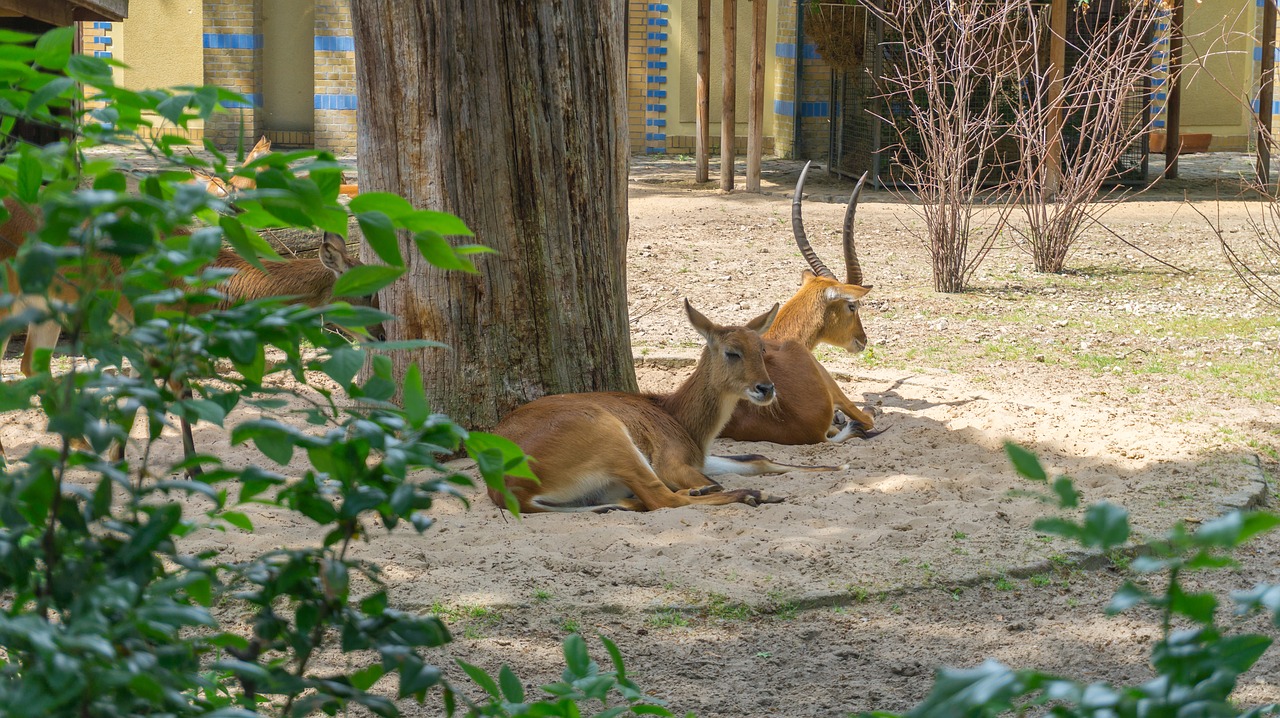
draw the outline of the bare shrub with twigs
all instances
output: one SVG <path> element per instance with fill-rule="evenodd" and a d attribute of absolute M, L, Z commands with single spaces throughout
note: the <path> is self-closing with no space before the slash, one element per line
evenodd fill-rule
<path fill-rule="evenodd" d="M 1247 230 L 1242 232 L 1224 232 L 1221 221 L 1209 217 L 1193 203 L 1188 204 L 1210 227 L 1218 239 L 1229 265 L 1238 278 L 1251 293 L 1273 308 L 1280 309 L 1280 190 L 1269 183 L 1264 184 L 1255 178 L 1252 183 L 1252 190 L 1262 200 L 1257 203 L 1246 203 Z M 1273 136 L 1264 138 L 1275 150 Z"/>
<path fill-rule="evenodd" d="M 1146 94 L 1156 70 L 1149 33 L 1162 9 L 1161 2 L 1145 0 L 1103 0 L 1098 7 L 1074 10 L 1068 18 L 1071 54 L 1079 57 L 1062 73 L 1060 93 L 1052 93 L 1047 47 L 1052 38 L 1047 11 L 1027 15 L 1034 28 L 1025 37 L 1036 46 L 1032 56 L 1038 59 L 1028 70 L 1023 92 L 1018 93 L 1012 128 L 1020 149 L 1016 186 L 1027 225 L 1020 244 L 1031 255 L 1037 272 L 1061 273 L 1071 251 L 1087 227 L 1095 223 L 1116 204 L 1108 201 L 1117 190 L 1104 191 L 1105 183 L 1140 168 L 1126 164 L 1125 153 L 1150 130 L 1151 113 L 1135 113 L 1129 108 L 1135 97 Z M 1055 116 L 1062 118 L 1062 132 L 1055 132 Z"/>
<path fill-rule="evenodd" d="M 1013 206 L 1008 201 L 1011 176 L 1004 168 L 1010 132 L 1008 88 L 1016 85 L 1029 56 L 1018 46 L 1018 27 L 1025 27 L 1030 0 L 869 0 L 865 6 L 885 24 L 884 70 L 879 80 L 886 120 L 895 131 L 886 180 L 913 199 L 925 223 L 936 292 L 962 292 L 1005 225 Z"/>

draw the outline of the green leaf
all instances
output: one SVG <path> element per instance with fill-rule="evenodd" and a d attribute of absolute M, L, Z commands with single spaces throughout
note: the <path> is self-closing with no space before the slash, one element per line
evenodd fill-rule
<path fill-rule="evenodd" d="M 575 633 L 565 638 L 562 647 L 566 662 L 567 669 L 573 677 L 578 678 L 586 677 L 592 674 L 592 664 L 587 651 L 585 640 L 579 634 Z"/>
<path fill-rule="evenodd" d="M 252 532 L 254 529 L 252 522 L 246 514 L 236 511 L 226 511 L 220 514 L 220 517 L 228 523 L 247 532 Z"/>
<path fill-rule="evenodd" d="M 345 346 L 333 351 L 322 367 L 324 373 L 334 380 L 337 384 L 345 389 L 349 386 L 365 363 L 367 352 L 360 348 Z"/>
<path fill-rule="evenodd" d="M 427 210 L 419 210 L 407 215 L 396 217 L 397 223 L 415 233 L 434 233 L 439 235 L 450 236 L 458 235 L 471 237 L 473 233 L 461 219 L 449 213 Z"/>
<path fill-rule="evenodd" d="M 1038 458 L 1035 454 L 1012 442 L 1005 442 L 1005 449 L 1017 473 L 1025 478 L 1036 481 L 1047 481 L 1047 475 Z"/>
<path fill-rule="evenodd" d="M 499 682 L 502 694 L 506 701 L 512 703 L 520 703 L 524 702 L 524 689 L 522 684 L 508 666 L 504 664 L 501 667 L 499 673 Z"/>
<path fill-rule="evenodd" d="M 474 265 L 468 260 L 459 256 L 445 238 L 438 233 L 430 232 L 414 234 L 414 241 L 423 257 L 431 264 L 441 269 L 448 270 L 464 271 L 472 273 L 476 272 Z"/>
<path fill-rule="evenodd" d="M 358 215 L 370 212 L 379 212 L 393 219 L 415 212 L 412 205 L 406 200 L 398 195 L 382 192 L 363 192 L 352 198 L 349 206 L 351 211 Z"/>
<path fill-rule="evenodd" d="M 1080 534 L 1081 541 L 1086 546 L 1096 546 L 1106 550 L 1126 543 L 1130 535 L 1127 510 L 1113 504 L 1105 502 L 1091 505 L 1085 511 L 1085 519 Z"/>
<path fill-rule="evenodd" d="M 63 70 L 67 65 L 72 53 L 72 43 L 78 26 L 72 26 L 59 28 L 46 32 L 40 36 L 36 43 L 36 62 L 43 67 L 52 70 Z"/>
<path fill-rule="evenodd" d="M 412 427 L 419 428 L 423 426 L 430 415 L 430 411 L 423 384 L 421 372 L 417 364 L 413 362 L 406 372 L 402 389 L 403 404 L 406 416 Z"/>
<path fill-rule="evenodd" d="M 474 682 L 495 700 L 501 700 L 501 695 L 497 683 L 482 669 L 459 659 L 455 661 L 471 679 Z"/>
<path fill-rule="evenodd" d="M 21 153 L 18 159 L 18 171 L 17 192 L 19 200 L 28 205 L 33 205 L 38 201 L 42 178 L 42 171 L 41 164 L 34 151 L 29 150 Z"/>
<path fill-rule="evenodd" d="M 1169 589 L 1169 609 L 1174 612 L 1185 616 L 1203 625 L 1209 626 L 1213 624 L 1213 619 L 1217 606 L 1217 600 L 1212 593 L 1184 593 L 1179 585 L 1175 583 Z"/>
<path fill-rule="evenodd" d="M 359 690 L 363 691 L 367 691 L 385 674 L 385 668 L 380 664 L 375 663 L 350 675 L 350 679 L 353 686 Z"/>
<path fill-rule="evenodd" d="M 1069 478 L 1064 476 L 1055 479 L 1052 485 L 1052 489 L 1059 498 L 1059 508 L 1077 508 L 1079 500 L 1079 494 L 1074 488 L 1073 481 Z"/>
<path fill-rule="evenodd" d="M 1152 595 L 1128 580 L 1116 592 L 1104 611 L 1109 615 L 1117 614 L 1151 599 Z"/>
<path fill-rule="evenodd" d="M 395 228 L 390 217 L 380 211 L 371 211 L 357 215 L 357 219 L 366 240 L 380 259 L 388 265 L 399 267 L 405 265 L 399 249 L 399 243 Z"/>
<path fill-rule="evenodd" d="M 395 281 L 406 271 L 402 268 L 379 265 L 362 265 L 353 267 L 339 277 L 333 288 L 333 296 L 338 297 L 358 297 L 372 294 Z"/>

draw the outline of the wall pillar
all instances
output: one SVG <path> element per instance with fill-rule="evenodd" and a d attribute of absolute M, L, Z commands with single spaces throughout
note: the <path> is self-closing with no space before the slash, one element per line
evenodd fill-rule
<path fill-rule="evenodd" d="M 203 0 L 204 82 L 240 93 L 246 97 L 246 102 L 223 102 L 227 111 L 214 114 L 206 124 L 205 136 L 221 149 L 232 152 L 242 145 L 247 152 L 263 130 L 260 110 L 262 105 L 262 57 L 261 0 Z"/>
<path fill-rule="evenodd" d="M 315 87 L 314 120 L 314 147 L 340 154 L 355 154 L 357 133 L 356 108 L 355 52 L 349 0 L 315 0 L 315 42 L 314 83 Z"/>

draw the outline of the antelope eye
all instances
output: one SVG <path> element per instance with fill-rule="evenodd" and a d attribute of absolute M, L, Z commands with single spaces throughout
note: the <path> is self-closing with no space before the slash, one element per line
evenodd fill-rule
<path fill-rule="evenodd" d="M 849 311 L 854 312 L 858 310 L 859 306 L 859 302 L 849 302 L 847 305 Z"/>
<path fill-rule="evenodd" d="M 738 351 L 732 350 L 727 350 L 723 353 L 727 359 L 734 360 L 739 360 L 743 357 Z"/>

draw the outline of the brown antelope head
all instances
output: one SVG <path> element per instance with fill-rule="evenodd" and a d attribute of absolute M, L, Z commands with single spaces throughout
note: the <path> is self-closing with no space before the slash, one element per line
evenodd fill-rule
<path fill-rule="evenodd" d="M 792 226 L 797 245 L 811 268 L 802 273 L 800 290 L 783 307 L 768 338 L 799 341 L 810 349 L 820 342 L 843 348 L 852 353 L 860 352 L 867 346 L 867 339 L 859 314 L 860 301 L 873 287 L 864 284 L 853 237 L 853 225 L 858 201 L 867 177 L 865 172 L 852 192 L 845 215 L 842 235 L 847 276 L 842 282 L 819 258 L 807 239 L 802 218 L 802 195 L 807 172 L 811 163 L 806 163 L 797 184 L 792 204 Z"/>
<path fill-rule="evenodd" d="M 760 334 L 768 330 L 775 320 L 779 308 L 776 303 L 769 311 L 753 319 L 743 326 L 727 327 L 716 325 L 691 306 L 686 298 L 684 305 L 689 322 L 707 342 L 698 368 L 706 373 L 705 378 L 709 386 L 719 388 L 721 393 L 762 406 L 772 403 L 776 397 L 774 385 L 767 372 L 764 359 L 764 346 Z"/>

